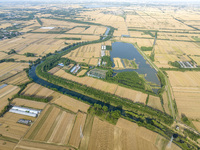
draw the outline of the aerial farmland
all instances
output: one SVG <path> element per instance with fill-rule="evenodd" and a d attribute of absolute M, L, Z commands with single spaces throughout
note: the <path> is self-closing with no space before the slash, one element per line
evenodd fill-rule
<path fill-rule="evenodd" d="M 200 47 L 200 3 L 190 1 L 186 3 L 181 1 L 149 1 L 145 0 L 141 2 L 121 1 L 106 2 L 100 1 L 52 1 L 25 0 L 21 1 L 1 0 L 0 5 L 0 149 L 5 150 L 108 150 L 161 150 L 200 149 Z"/>

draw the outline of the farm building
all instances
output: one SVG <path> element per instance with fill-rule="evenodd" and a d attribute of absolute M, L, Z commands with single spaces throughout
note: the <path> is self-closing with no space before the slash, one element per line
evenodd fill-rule
<path fill-rule="evenodd" d="M 58 66 L 64 67 L 64 64 L 63 63 L 59 63 Z"/>
<path fill-rule="evenodd" d="M 70 72 L 74 74 L 78 72 L 78 71 L 81 67 L 80 68 L 79 64 L 78 64 L 72 68 Z"/>
<path fill-rule="evenodd" d="M 31 120 L 21 119 L 20 118 L 17 122 L 17 123 L 24 124 L 29 126 L 32 122 Z"/>
<path fill-rule="evenodd" d="M 7 86 L 7 84 L 4 84 L 0 86 L 0 90 L 1 89 Z"/>
<path fill-rule="evenodd" d="M 37 110 L 21 107 L 17 106 L 13 106 L 12 109 L 9 110 L 9 112 L 20 114 L 33 117 L 37 117 L 38 115 L 39 113 L 40 115 L 41 110 Z"/>
<path fill-rule="evenodd" d="M 99 78 L 105 78 L 106 76 L 106 74 L 107 70 L 95 69 L 92 70 L 87 73 L 88 76 Z"/>
<path fill-rule="evenodd" d="M 106 45 L 102 45 L 101 48 L 102 50 L 106 50 Z"/>

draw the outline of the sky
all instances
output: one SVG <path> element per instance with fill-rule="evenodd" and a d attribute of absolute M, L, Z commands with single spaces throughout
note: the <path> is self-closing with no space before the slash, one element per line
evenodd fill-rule
<path fill-rule="evenodd" d="M 159 3 L 166 4 L 171 3 L 175 4 L 173 3 L 190 4 L 199 4 L 200 6 L 200 0 L 0 0 L 0 3 L 13 2 L 26 2 L 26 4 L 30 2 L 48 3 L 54 2 L 53 3 L 59 2 L 58 3 L 60 2 L 63 3 L 78 3 L 91 2 L 95 3 L 94 2 L 98 3 L 96 2 L 116 2 L 114 3 L 119 2 L 128 2 L 133 3 L 131 2 L 138 3 L 136 2 L 141 3 Z"/>

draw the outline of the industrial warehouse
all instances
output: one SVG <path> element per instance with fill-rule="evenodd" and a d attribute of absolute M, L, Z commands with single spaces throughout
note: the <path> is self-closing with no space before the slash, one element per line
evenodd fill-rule
<path fill-rule="evenodd" d="M 14 106 L 8 111 L 10 112 L 24 115 L 33 117 L 37 117 L 41 112 L 41 110 L 30 109 L 28 108 L 16 106 Z"/>

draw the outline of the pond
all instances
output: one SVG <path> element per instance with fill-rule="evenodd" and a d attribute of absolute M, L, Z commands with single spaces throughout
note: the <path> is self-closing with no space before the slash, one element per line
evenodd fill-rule
<path fill-rule="evenodd" d="M 155 84 L 157 84 L 157 86 L 160 86 L 160 82 L 157 76 L 157 71 L 153 68 L 152 68 L 138 51 L 132 44 L 128 43 L 118 42 L 114 42 L 112 45 L 112 51 L 110 53 L 111 59 L 113 63 L 114 61 L 112 60 L 117 57 L 123 59 L 123 58 L 131 60 L 135 59 L 135 61 L 139 66 L 139 68 L 137 69 L 128 69 L 114 70 L 114 72 L 120 72 L 131 71 L 135 71 L 140 74 L 144 74 L 146 80 Z M 153 89 L 153 91 L 157 93 L 157 89 Z M 113 68 L 114 67 L 114 63 L 113 64 Z"/>

